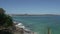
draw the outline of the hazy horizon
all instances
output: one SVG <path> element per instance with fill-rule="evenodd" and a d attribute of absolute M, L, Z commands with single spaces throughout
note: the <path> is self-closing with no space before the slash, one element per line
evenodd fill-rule
<path fill-rule="evenodd" d="M 60 0 L 0 0 L 0 8 L 4 8 L 5 9 L 7 14 L 59 14 L 60 16 Z"/>

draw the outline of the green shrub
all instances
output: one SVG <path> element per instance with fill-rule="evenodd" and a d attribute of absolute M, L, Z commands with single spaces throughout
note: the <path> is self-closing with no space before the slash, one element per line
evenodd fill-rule
<path fill-rule="evenodd" d="M 0 26 L 2 26 L 2 28 L 6 28 L 7 29 L 13 26 L 12 16 L 11 18 L 10 16 L 5 14 L 5 10 L 2 8 L 0 8 Z"/>

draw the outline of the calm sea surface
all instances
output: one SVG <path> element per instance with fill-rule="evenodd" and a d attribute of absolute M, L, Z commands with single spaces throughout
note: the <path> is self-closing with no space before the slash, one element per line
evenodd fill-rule
<path fill-rule="evenodd" d="M 48 30 L 48 26 L 49 28 L 50 26 L 51 34 L 60 34 L 60 16 L 13 16 L 13 19 L 24 24 L 26 27 L 31 29 L 32 31 L 37 32 L 40 34 L 47 34 Z"/>

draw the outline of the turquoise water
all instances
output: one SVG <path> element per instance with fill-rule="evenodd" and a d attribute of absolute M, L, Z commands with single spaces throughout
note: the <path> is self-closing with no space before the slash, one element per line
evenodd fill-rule
<path fill-rule="evenodd" d="M 22 23 L 27 27 L 31 29 L 32 31 L 37 32 L 40 34 L 47 34 L 47 27 L 50 27 L 51 30 L 51 34 L 60 34 L 60 16 L 14 16 L 13 19 Z"/>

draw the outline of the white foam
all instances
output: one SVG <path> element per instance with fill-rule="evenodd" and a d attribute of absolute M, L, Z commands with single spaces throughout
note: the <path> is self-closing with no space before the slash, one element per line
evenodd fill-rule
<path fill-rule="evenodd" d="M 24 24 L 21 23 L 16 24 L 22 26 Z"/>
<path fill-rule="evenodd" d="M 21 23 L 16 24 L 18 25 L 14 25 L 20 28 L 23 28 L 24 30 L 25 26 Z"/>

